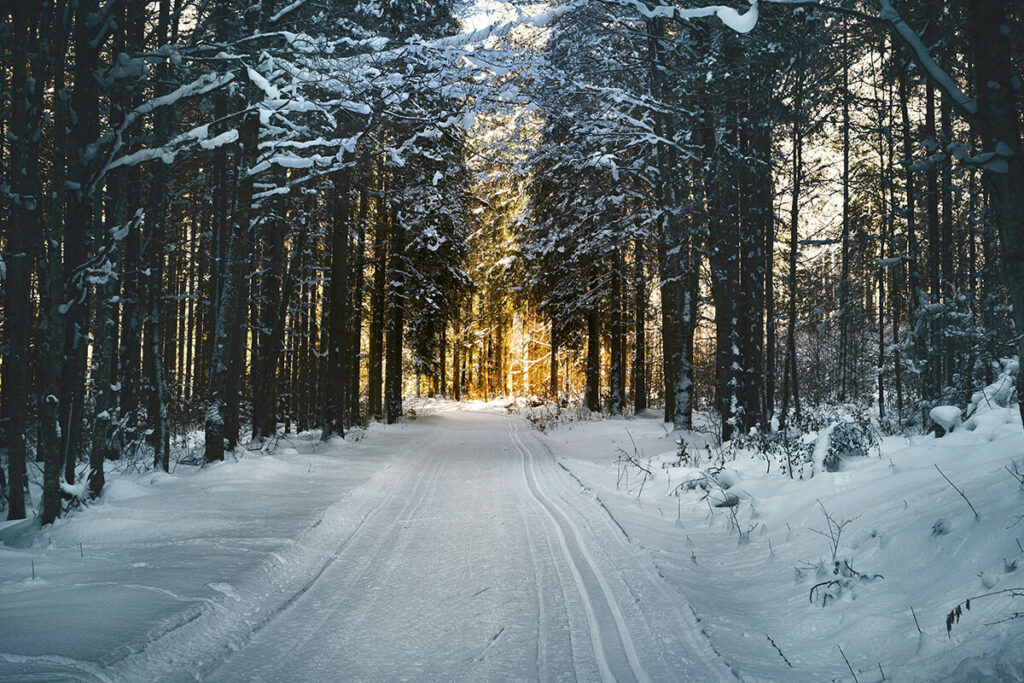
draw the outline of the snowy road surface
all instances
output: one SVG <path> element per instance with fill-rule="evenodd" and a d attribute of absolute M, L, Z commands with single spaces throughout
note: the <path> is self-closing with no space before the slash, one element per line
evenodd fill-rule
<path fill-rule="evenodd" d="M 715 680 L 731 677 L 716 658 L 678 597 L 672 598 L 639 556 L 634 556 L 609 518 L 539 445 L 520 420 L 477 413 L 453 412 L 424 419 L 430 443 L 402 460 L 390 491 L 305 593 L 257 633 L 246 646 L 207 672 L 212 680 L 345 679 L 423 680 L 427 679 L 670 680 Z"/>
<path fill-rule="evenodd" d="M 360 480 L 338 487 L 338 497 L 297 543 L 274 540 L 276 561 L 263 563 L 236 579 L 204 582 L 211 589 L 194 610 L 115 652 L 50 652 L 21 655 L 0 644 L 0 679 L 7 675 L 124 680 L 512 680 L 730 680 L 736 677 L 713 650 L 682 595 L 660 578 L 650 557 L 632 546 L 598 500 L 565 471 L 521 418 L 453 409 L 428 415 L 400 427 L 371 430 L 363 444 L 388 450 Z M 263 518 L 289 517 L 287 499 L 266 499 L 281 484 L 273 477 L 239 482 L 233 492 L 257 510 L 238 510 L 242 535 Z M 319 481 L 343 480 L 348 458 L 318 458 Z"/>

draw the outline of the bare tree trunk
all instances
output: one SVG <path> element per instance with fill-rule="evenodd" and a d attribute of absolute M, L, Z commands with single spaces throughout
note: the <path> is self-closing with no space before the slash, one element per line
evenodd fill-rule
<path fill-rule="evenodd" d="M 369 334 L 368 361 L 368 411 L 370 419 L 379 420 L 383 418 L 382 394 L 383 380 L 384 336 L 387 301 L 387 284 L 388 236 L 391 213 L 387 206 L 378 207 L 374 241 L 374 272 L 373 289 L 371 293 L 371 309 L 372 315 Z M 382 181 L 382 185 L 386 190 L 386 185 Z"/>
<path fill-rule="evenodd" d="M 923 329 L 918 314 L 921 297 L 921 293 L 918 278 L 918 245 L 916 229 L 916 186 L 912 170 L 913 148 L 913 139 L 909 116 L 910 84 L 905 61 L 899 75 L 899 102 L 901 113 L 903 152 L 905 164 L 905 184 L 907 224 L 906 228 L 907 250 L 907 270 L 909 289 L 909 299 L 907 312 L 910 325 L 913 332 L 915 361 L 919 361 L 924 354 L 923 345 Z"/>
<path fill-rule="evenodd" d="M 636 237 L 634 241 L 634 340 L 633 389 L 634 409 L 637 414 L 648 408 L 648 399 L 646 345 L 646 322 L 648 298 L 647 282 L 644 266 L 645 252 L 642 238 Z M 554 344 L 551 351 L 554 352 Z"/>
<path fill-rule="evenodd" d="M 939 332 L 940 334 L 941 373 L 947 384 L 952 386 L 954 377 L 957 371 L 956 360 L 957 347 L 953 338 L 947 334 L 950 320 L 950 314 L 957 306 L 956 298 L 959 293 L 957 286 L 957 279 L 953 263 L 954 240 L 953 233 L 953 194 L 952 161 L 947 154 L 941 169 L 942 207 L 940 251 L 941 261 L 941 271 L 940 280 L 941 294 L 940 299 L 944 304 L 944 311 Z M 948 97 L 943 96 L 941 106 L 941 121 L 942 141 L 939 145 L 944 148 L 952 142 L 951 106 Z M 971 369 L 967 368 L 967 376 Z"/>
<path fill-rule="evenodd" d="M 977 0 L 967 13 L 971 39 L 974 49 L 974 79 L 977 101 L 977 116 L 973 127 L 980 138 L 985 152 L 993 152 L 1006 163 L 1005 167 L 988 165 L 983 172 L 983 182 L 992 199 L 991 208 L 999 231 L 1003 254 L 1003 268 L 1012 305 L 1019 359 L 1024 359 L 1024 192 L 1024 147 L 1021 143 L 1021 124 L 1010 54 L 1010 38 L 1003 29 L 1007 22 L 1007 0 Z M 1021 416 L 1024 421 L 1024 371 L 1020 371 L 1016 379 Z"/>
<path fill-rule="evenodd" d="M 461 320 L 457 320 L 454 325 L 453 330 L 453 361 L 452 366 L 453 376 L 452 381 L 453 385 L 452 394 L 454 400 L 458 401 L 462 399 L 463 390 L 462 377 L 462 346 L 461 333 L 462 325 Z M 461 318 L 461 310 L 459 315 Z"/>
<path fill-rule="evenodd" d="M 933 306 L 941 300 L 940 269 L 940 246 L 939 242 L 940 230 L 938 172 L 936 165 L 929 163 L 926 172 L 928 262 L 928 300 Z M 939 317 L 929 308 L 927 320 L 926 354 L 924 360 L 926 364 L 924 397 L 927 403 L 933 406 L 940 402 L 943 383 L 939 338 Z M 936 149 L 937 139 L 935 93 L 933 87 L 929 82 L 926 86 L 925 101 L 925 123 L 922 132 L 931 153 Z"/>
<path fill-rule="evenodd" d="M 844 51 L 842 75 L 842 126 L 843 130 L 842 211 L 841 263 L 840 286 L 840 337 L 839 360 L 839 391 L 838 398 L 840 402 L 846 402 L 848 395 L 848 364 L 850 300 L 849 291 L 850 206 L 850 106 L 848 40 L 848 26 L 844 23 L 843 42 Z"/>
<path fill-rule="evenodd" d="M 447 389 L 447 361 L 448 343 L 447 324 L 441 331 L 439 354 L 439 367 L 438 392 L 441 397 L 445 398 L 449 395 Z"/>
<path fill-rule="evenodd" d="M 557 332 L 557 325 L 553 319 L 550 326 L 550 358 L 549 389 L 552 400 L 558 401 L 559 397 L 559 364 L 558 360 L 559 346 L 559 336 Z"/>
<path fill-rule="evenodd" d="M 600 411 L 600 320 L 596 302 L 592 302 L 591 306 L 587 314 L 587 347 L 586 370 L 585 404 L 588 409 L 595 412 Z"/>
<path fill-rule="evenodd" d="M 329 383 L 327 396 L 328 406 L 323 435 L 325 439 L 333 433 L 344 437 L 347 407 L 346 396 L 348 385 L 348 364 L 345 355 L 349 348 L 348 341 L 350 307 L 349 302 L 349 214 L 351 207 L 351 169 L 340 170 L 335 178 L 333 209 L 333 225 L 331 233 L 331 277 L 329 293 L 330 298 L 328 375 Z"/>
<path fill-rule="evenodd" d="M 96 160 L 85 153 L 86 147 L 97 139 L 99 126 L 99 93 L 94 73 L 97 67 L 98 55 L 110 27 L 101 25 L 104 17 L 97 0 L 80 0 L 75 9 L 74 50 L 74 87 L 71 97 L 71 131 L 68 141 L 68 191 L 64 230 L 64 341 L 60 404 L 62 412 L 62 433 L 66 482 L 74 483 L 77 457 L 82 450 L 88 335 L 89 292 L 81 270 L 86 260 L 88 241 L 93 234 L 96 215 L 95 204 Z M 103 486 L 101 467 L 90 484 L 91 491 L 98 492 Z"/>
<path fill-rule="evenodd" d="M 239 178 L 236 202 L 231 221 L 223 283 L 214 334 L 209 386 L 209 399 L 205 417 L 205 458 L 207 462 L 223 460 L 226 440 L 228 448 L 233 448 L 237 439 L 237 431 L 233 435 L 228 431 L 232 426 L 228 422 L 231 399 L 237 405 L 237 376 L 233 382 L 229 375 L 241 372 L 243 368 L 233 367 L 231 341 L 237 341 L 241 326 L 242 303 L 247 290 L 245 280 L 253 180 L 247 173 L 258 144 L 260 123 L 258 112 L 249 109 L 243 118 L 240 145 L 236 157 Z M 255 85 L 249 81 L 247 88 L 247 101 L 255 101 Z"/>
<path fill-rule="evenodd" d="M 625 404 L 624 329 L 623 300 L 624 296 L 621 275 L 622 259 L 620 250 L 616 249 L 613 254 L 612 273 L 611 312 L 610 326 L 611 340 L 610 346 L 609 411 L 611 415 L 621 415 Z"/>
<path fill-rule="evenodd" d="M 366 237 L 369 206 L 369 193 L 367 187 L 367 179 L 363 179 L 364 186 L 360 193 L 359 211 L 357 221 L 357 231 L 352 278 L 353 282 L 349 361 L 349 385 L 347 393 L 349 414 L 348 419 L 350 425 L 360 424 L 360 369 L 363 314 L 363 295 L 365 264 Z"/>
<path fill-rule="evenodd" d="M 164 322 L 161 317 L 161 305 L 163 290 L 165 237 L 167 166 L 160 162 L 153 167 L 151 184 L 144 228 L 145 234 L 140 257 L 144 270 L 148 275 L 146 290 L 145 348 L 142 354 L 149 359 L 143 365 L 148 374 L 146 381 L 150 400 L 147 411 L 152 434 L 150 439 L 154 450 L 154 466 L 169 471 L 169 430 L 163 350 Z M 169 138 L 171 125 L 170 111 L 165 107 L 157 110 L 154 127 L 156 139 L 161 144 Z M 170 0 L 160 0 L 157 41 L 164 45 L 169 28 Z M 157 66 L 157 91 L 161 96 L 167 92 L 167 69 L 165 61 Z"/>
<path fill-rule="evenodd" d="M 64 217 L 64 204 L 66 192 L 66 127 L 67 122 L 66 55 L 70 37 L 70 11 L 66 0 L 57 0 L 54 6 L 54 19 L 52 57 L 52 78 L 54 95 L 52 172 L 49 221 L 44 221 L 41 235 L 44 248 L 38 271 L 40 323 L 39 327 L 41 364 L 37 381 L 39 400 L 39 437 L 36 450 L 44 461 L 44 472 L 41 519 L 44 524 L 52 523 L 60 514 L 62 505 L 60 483 L 62 456 L 60 433 L 61 412 L 58 398 L 60 394 L 63 339 L 63 317 L 59 308 L 63 301 L 63 285 L 60 243 Z"/>
<path fill-rule="evenodd" d="M 11 214 L 5 237 L 7 271 L 4 286 L 4 340 L 7 346 L 3 364 L 3 394 L 8 450 L 8 520 L 14 520 L 26 518 L 25 489 L 26 485 L 29 375 L 29 347 L 31 323 L 31 276 L 33 253 L 33 232 L 38 230 L 38 197 L 32 198 L 32 180 L 27 173 L 18 172 L 27 167 L 31 134 L 37 126 L 33 121 L 38 115 L 33 110 L 26 61 L 30 26 L 38 19 L 39 7 L 31 3 L 15 3 L 12 8 L 12 37 L 11 54 L 13 59 L 11 101 L 12 110 L 11 139 Z"/>
<path fill-rule="evenodd" d="M 658 246 L 658 257 L 662 318 L 662 357 L 664 388 L 664 420 L 674 424 L 677 429 L 688 429 L 690 425 L 688 421 L 692 402 L 691 389 L 690 360 L 685 353 L 687 346 L 686 337 L 692 326 L 685 319 L 685 284 L 688 278 L 686 267 L 689 263 L 689 238 L 683 232 L 677 211 L 678 198 L 674 185 L 676 157 L 668 145 L 660 141 L 657 147 L 658 175 L 657 190 L 662 206 L 668 208 L 659 225 Z M 664 99 L 664 19 L 652 18 L 647 21 L 648 39 L 648 57 L 652 98 L 656 100 Z M 662 112 L 656 112 L 654 118 L 659 139 L 668 139 L 670 135 L 668 117 Z"/>
<path fill-rule="evenodd" d="M 793 182 L 791 207 L 789 251 L 789 272 L 788 276 L 789 292 L 789 302 L 786 365 L 781 421 L 789 421 L 789 400 L 792 395 L 796 420 L 800 418 L 799 384 L 797 373 L 796 342 L 797 307 L 797 270 L 799 239 L 799 205 L 802 176 L 802 137 L 799 122 L 803 100 L 803 81 L 802 66 L 798 65 L 795 85 L 794 104 L 795 119 L 793 124 L 792 145 L 792 160 Z"/>
<path fill-rule="evenodd" d="M 385 421 L 389 424 L 395 423 L 402 414 L 402 399 L 404 318 L 406 299 L 404 252 L 405 246 L 405 231 L 400 211 L 391 219 L 390 240 L 391 255 L 388 266 L 388 306 L 385 381 Z"/>
<path fill-rule="evenodd" d="M 270 438 L 276 433 L 277 419 L 277 392 L 276 377 L 281 343 L 283 336 L 283 323 L 280 319 L 280 308 L 287 303 L 284 294 L 284 273 L 286 228 L 283 215 L 284 207 L 275 201 L 261 225 L 262 237 L 261 292 L 258 303 L 259 319 L 253 334 L 258 341 L 254 345 L 252 383 L 252 426 L 254 439 Z M 277 180 L 279 187 L 285 183 L 284 172 L 280 171 Z"/>

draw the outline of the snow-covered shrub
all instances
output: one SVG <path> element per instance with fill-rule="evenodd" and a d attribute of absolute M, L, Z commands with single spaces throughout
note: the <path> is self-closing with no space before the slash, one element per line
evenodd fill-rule
<path fill-rule="evenodd" d="M 540 431 L 545 431 L 550 428 L 560 425 L 583 420 L 599 419 L 602 417 L 601 413 L 582 410 L 577 407 L 570 406 L 562 402 L 542 401 L 535 405 L 526 405 L 521 412 L 534 428 Z"/>
<path fill-rule="evenodd" d="M 1008 407 L 1017 402 L 1018 398 L 1016 394 L 1016 384 L 1019 371 L 1019 362 L 1015 359 L 1007 359 L 1002 362 L 1003 369 L 996 381 L 972 395 L 971 402 L 966 412 L 968 417 L 974 415 L 981 407 L 994 408 L 1003 408 Z"/>
<path fill-rule="evenodd" d="M 864 573 L 855 570 L 852 565 L 852 558 L 846 557 L 837 557 L 833 562 L 832 574 L 834 578 L 820 582 L 812 586 L 809 593 L 809 599 L 812 604 L 820 602 L 822 607 L 838 600 L 845 594 L 854 592 L 856 586 L 865 583 L 870 583 L 885 578 L 881 575 Z"/>
<path fill-rule="evenodd" d="M 790 429 L 773 432 L 765 432 L 753 430 L 749 433 L 735 436 L 726 446 L 726 452 L 734 458 L 739 451 L 745 451 L 757 454 L 765 459 L 767 467 L 767 474 L 771 472 L 773 462 L 777 464 L 780 472 L 794 478 L 804 478 L 805 471 L 809 471 L 807 465 L 812 462 L 814 447 L 812 442 L 808 442 L 798 430 Z"/>
<path fill-rule="evenodd" d="M 676 460 L 668 462 L 662 464 L 663 469 L 683 467 L 700 467 L 700 461 L 699 452 L 690 454 L 686 441 L 681 437 L 675 440 L 676 448 Z"/>
<path fill-rule="evenodd" d="M 929 413 L 929 417 L 938 437 L 940 437 L 961 427 L 961 414 L 960 410 L 957 406 L 947 405 L 940 405 L 932 408 Z"/>
<path fill-rule="evenodd" d="M 880 443 L 868 416 L 863 413 L 848 420 L 835 424 L 827 435 L 822 438 L 828 438 L 828 446 L 823 459 L 823 465 L 827 471 L 834 472 L 839 470 L 843 461 L 848 458 L 855 457 L 866 457 L 870 455 L 879 453 Z"/>

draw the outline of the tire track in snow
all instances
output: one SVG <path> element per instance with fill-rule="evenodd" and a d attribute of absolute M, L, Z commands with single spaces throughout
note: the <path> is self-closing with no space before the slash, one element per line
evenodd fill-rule
<path fill-rule="evenodd" d="M 687 598 L 676 585 L 669 582 L 651 557 L 642 552 L 602 500 L 570 469 L 561 463 L 548 444 L 535 433 L 530 431 L 534 441 L 549 454 L 553 462 L 570 475 L 580 491 L 591 492 L 603 512 L 599 516 L 609 532 L 608 537 L 614 539 L 624 555 L 638 558 L 635 565 L 640 567 L 649 585 L 660 594 L 661 600 L 657 601 L 660 609 L 670 608 L 680 627 L 673 631 L 678 637 L 686 639 L 689 650 L 699 655 L 700 661 L 708 670 L 705 676 L 713 676 L 720 680 L 742 680 L 740 673 L 722 654 L 713 641 Z M 576 491 L 562 479 L 562 487 L 571 501 Z M 584 503 L 577 496 L 577 509 Z M 634 600 L 639 608 L 642 603 L 638 600 Z"/>
<path fill-rule="evenodd" d="M 345 573 L 351 583 L 357 582 L 373 567 L 376 560 L 384 551 L 394 547 L 397 541 L 390 541 L 396 535 L 404 521 L 416 514 L 433 488 L 442 464 L 441 459 L 435 455 L 428 475 L 424 476 L 424 469 L 411 467 L 399 479 L 381 502 L 365 515 L 354 532 L 345 540 L 334 554 L 309 582 L 251 632 L 245 640 L 247 645 L 261 632 L 296 605 L 340 559 L 347 559 L 380 513 L 407 487 L 408 481 L 412 478 L 412 490 L 405 492 L 405 502 L 398 514 L 392 516 L 385 530 L 367 541 L 371 546 L 370 552 L 357 554 L 357 564 Z M 212 677 L 220 667 L 229 661 L 236 652 L 228 652 L 204 668 L 200 678 Z M 318 634 L 319 629 L 309 629 L 301 642 L 293 643 L 292 650 L 297 651 Z M 343 605 L 339 604 L 321 616 L 320 627 L 328 622 Z M 363 668 L 358 662 L 352 659 L 353 663 Z M 420 450 L 410 447 L 405 450 Z M 372 677 L 368 671 L 365 676 Z"/>
<path fill-rule="evenodd" d="M 535 656 L 537 671 L 537 679 L 541 680 L 543 676 L 548 670 L 548 617 L 545 605 L 545 593 L 539 563 L 538 552 L 538 543 L 534 537 L 535 533 L 527 518 L 525 509 L 520 507 L 518 511 L 523 527 L 528 546 L 533 576 L 533 592 L 537 607 L 538 627 Z M 553 573 L 557 576 L 557 568 L 552 568 Z M 509 440 L 511 443 L 511 423 L 509 433 Z"/>
<path fill-rule="evenodd" d="M 584 545 L 579 528 L 555 501 L 543 493 L 539 485 L 532 454 L 518 436 L 518 422 L 513 421 L 509 432 L 510 440 L 521 455 L 524 480 L 531 495 L 552 523 L 582 599 L 590 631 L 592 645 L 603 681 L 620 681 L 633 680 L 644 682 L 651 680 L 640 661 L 628 627 L 610 586 Z"/>
<path fill-rule="evenodd" d="M 391 501 L 417 469 L 411 468 L 394 481 L 381 501 L 362 516 L 356 525 L 327 556 L 317 570 L 296 589 L 291 586 L 296 581 L 295 569 L 289 567 L 283 574 L 267 562 L 251 571 L 256 586 L 235 586 L 244 592 L 240 601 L 209 601 L 199 610 L 162 632 L 154 635 L 138 649 L 102 668 L 106 680 L 158 680 L 168 677 L 181 678 L 183 674 L 189 678 L 199 679 L 209 674 L 305 594 L 353 541 L 357 539 L 369 521 Z M 326 509 L 312 529 L 318 528 L 323 520 L 349 503 L 352 497 L 347 496 Z M 275 596 L 278 601 L 267 610 L 267 605 Z M 413 450 L 418 441 L 401 450 Z M 263 583 L 269 580 L 272 585 L 268 587 Z M 270 573 L 266 580 L 260 576 Z"/>

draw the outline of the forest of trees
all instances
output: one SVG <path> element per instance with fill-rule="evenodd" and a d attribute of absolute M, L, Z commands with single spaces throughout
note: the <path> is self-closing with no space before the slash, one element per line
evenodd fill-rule
<path fill-rule="evenodd" d="M 420 0 L 17 0 L 3 3 L 0 31 L 0 210 L 3 356 L 0 398 L 7 516 L 24 518 L 26 483 L 37 477 L 43 524 L 58 518 L 79 477 L 99 496 L 106 461 L 132 458 L 166 470 L 199 433 L 203 460 L 290 431 L 320 430 L 325 438 L 374 420 L 396 421 L 411 393 L 481 399 L 533 393 L 614 414 L 657 408 L 679 429 L 692 428 L 694 410 L 716 415 L 722 436 L 797 423 L 808 406 L 847 403 L 876 410 L 879 424 L 891 431 L 926 429 L 931 406 L 964 403 L 1024 350 L 1024 153 L 1021 142 L 1024 6 L 1008 0 L 738 1 L 731 10 L 628 0 L 552 3 L 475 32 L 459 25 L 461 3 Z"/>

